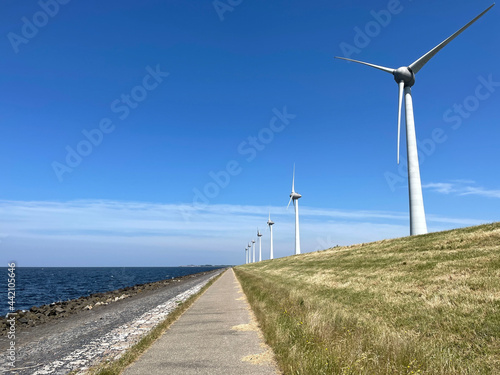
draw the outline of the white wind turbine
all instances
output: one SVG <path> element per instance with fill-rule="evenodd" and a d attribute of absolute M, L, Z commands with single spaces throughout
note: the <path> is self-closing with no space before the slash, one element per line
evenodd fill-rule
<path fill-rule="evenodd" d="M 251 250 L 252 246 L 250 241 L 248 245 L 249 255 L 249 263 L 252 263 L 252 255 Z"/>
<path fill-rule="evenodd" d="M 294 164 L 293 172 L 292 187 L 292 191 L 290 195 L 290 200 L 287 206 L 287 210 L 292 200 L 294 205 L 295 211 L 295 255 L 299 254 L 301 253 L 300 248 L 300 243 L 299 222 L 298 203 L 298 199 L 302 197 L 301 195 L 295 192 L 294 187 L 295 166 Z"/>
<path fill-rule="evenodd" d="M 273 238 L 272 225 L 274 225 L 274 223 L 270 218 L 270 211 L 269 213 L 269 218 L 267 224 L 269 228 L 270 232 L 270 259 L 274 259 L 273 248 Z"/>
<path fill-rule="evenodd" d="M 252 239 L 252 246 L 253 258 L 253 262 L 257 261 L 255 259 L 255 243 L 256 241 Z"/>
<path fill-rule="evenodd" d="M 245 250 L 245 264 L 248 264 L 249 263 L 248 258 L 248 247 L 246 247 Z"/>
<path fill-rule="evenodd" d="M 262 235 L 259 230 L 258 228 L 257 234 L 259 242 L 259 262 L 262 261 L 262 254 L 261 239 Z"/>
<path fill-rule="evenodd" d="M 397 69 L 393 69 L 347 58 L 337 57 L 336 58 L 354 62 L 372 67 L 383 71 L 392 74 L 399 87 L 398 135 L 397 144 L 397 160 L 399 165 L 400 134 L 401 114 L 403 93 L 405 98 L 407 156 L 408 162 L 409 199 L 410 207 L 410 235 L 427 234 L 427 228 L 423 200 L 419 167 L 413 110 L 411 88 L 415 82 L 415 76 L 427 63 L 433 57 L 443 48 L 465 30 L 492 8 L 496 4 L 493 4 L 471 21 L 455 33 L 407 67 L 405 66 Z"/>

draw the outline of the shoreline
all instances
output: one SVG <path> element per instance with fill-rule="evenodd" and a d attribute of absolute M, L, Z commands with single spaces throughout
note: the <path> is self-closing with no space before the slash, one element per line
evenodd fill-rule
<path fill-rule="evenodd" d="M 154 282 L 139 284 L 110 291 L 90 294 L 90 295 L 64 301 L 60 301 L 38 306 L 34 306 L 27 310 L 18 310 L 13 313 L 0 317 L 0 337 L 6 336 L 10 326 L 7 321 L 7 315 L 11 318 L 15 316 L 16 330 L 19 332 L 27 328 L 36 326 L 77 314 L 82 311 L 102 308 L 102 306 L 106 306 L 127 298 L 149 291 L 153 291 L 174 283 L 177 283 L 183 280 L 207 274 L 213 271 L 212 270 L 162 280 Z"/>

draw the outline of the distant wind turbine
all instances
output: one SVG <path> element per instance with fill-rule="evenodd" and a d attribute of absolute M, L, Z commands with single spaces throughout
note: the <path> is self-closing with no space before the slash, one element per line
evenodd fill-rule
<path fill-rule="evenodd" d="M 253 258 L 253 262 L 257 261 L 255 259 L 255 243 L 256 241 L 252 239 L 252 246 Z"/>
<path fill-rule="evenodd" d="M 261 239 L 262 235 L 259 230 L 258 228 L 257 233 L 257 234 L 259 242 L 259 262 L 262 261 L 262 252 Z"/>
<path fill-rule="evenodd" d="M 245 264 L 246 264 L 250 263 L 248 261 L 248 247 L 246 247 L 245 250 Z"/>
<path fill-rule="evenodd" d="M 270 211 L 269 213 L 269 218 L 267 224 L 269 228 L 270 232 L 270 259 L 274 259 L 273 250 L 273 238 L 272 225 L 274 225 L 274 223 L 270 218 Z"/>
<path fill-rule="evenodd" d="M 405 99 L 407 156 L 408 160 L 409 204 L 410 206 L 410 235 L 427 234 L 427 228 L 423 200 L 416 138 L 412 98 L 411 88 L 415 82 L 415 76 L 438 52 L 492 8 L 496 4 L 493 4 L 471 21 L 444 41 L 408 66 L 401 67 L 397 69 L 393 69 L 364 62 L 341 57 L 336 58 L 354 62 L 372 67 L 383 71 L 392 74 L 399 87 L 398 135 L 397 144 L 397 161 L 399 165 L 401 112 L 402 108 L 403 94 Z"/>
<path fill-rule="evenodd" d="M 249 263 L 252 263 L 252 257 L 251 250 L 252 246 L 250 241 L 248 245 L 249 255 Z"/>
<path fill-rule="evenodd" d="M 294 163 L 293 173 L 292 184 L 292 191 L 290 195 L 290 200 L 287 206 L 287 210 L 292 200 L 295 210 L 295 255 L 299 254 L 301 253 L 300 248 L 300 241 L 299 224 L 298 201 L 298 199 L 302 197 L 301 195 L 295 192 L 294 187 L 295 165 Z"/>

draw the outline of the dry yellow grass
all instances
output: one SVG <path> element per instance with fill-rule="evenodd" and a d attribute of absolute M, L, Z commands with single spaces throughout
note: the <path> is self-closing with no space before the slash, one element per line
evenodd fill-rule
<path fill-rule="evenodd" d="M 415 373 L 438 374 L 500 374 L 500 223 L 477 227 L 339 248 L 242 266 L 235 269 L 269 343 L 277 354 L 278 361 L 286 374 L 410 374 Z"/>

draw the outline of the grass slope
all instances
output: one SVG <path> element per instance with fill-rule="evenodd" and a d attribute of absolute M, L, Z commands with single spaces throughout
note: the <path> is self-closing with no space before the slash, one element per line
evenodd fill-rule
<path fill-rule="evenodd" d="M 236 267 L 235 271 L 263 330 L 266 340 L 275 352 L 281 369 L 287 374 L 500 374 L 500 222 L 481 226 L 338 248 Z"/>

